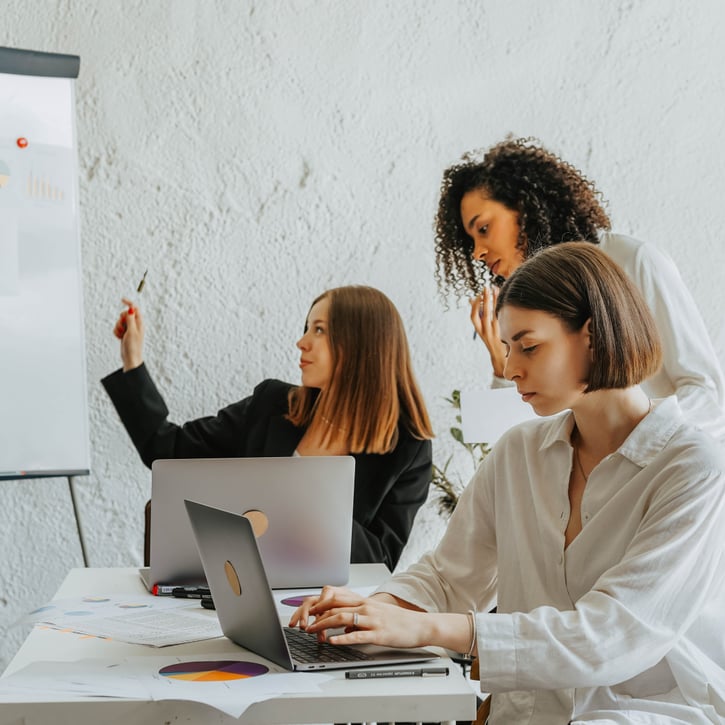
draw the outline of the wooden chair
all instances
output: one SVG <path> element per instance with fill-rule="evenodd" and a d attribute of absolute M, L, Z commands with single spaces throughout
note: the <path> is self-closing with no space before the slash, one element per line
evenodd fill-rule
<path fill-rule="evenodd" d="M 145 506 L 144 515 L 144 538 L 143 561 L 144 568 L 150 566 L 150 528 L 151 506 L 151 500 L 148 500 Z"/>
<path fill-rule="evenodd" d="M 483 701 L 479 707 L 474 721 L 472 721 L 472 725 L 485 725 L 487 719 L 490 713 L 491 701 L 491 697 L 489 694 Z M 470 679 L 474 680 L 478 680 L 480 679 L 478 658 L 475 658 L 471 664 Z"/>

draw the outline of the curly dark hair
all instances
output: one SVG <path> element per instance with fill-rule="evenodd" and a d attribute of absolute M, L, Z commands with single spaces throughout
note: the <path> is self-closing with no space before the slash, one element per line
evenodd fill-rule
<path fill-rule="evenodd" d="M 484 152 L 476 151 L 465 154 L 460 162 L 449 167 L 444 172 L 435 224 L 436 280 L 440 294 L 452 292 L 459 298 L 480 292 L 487 269 L 485 263 L 472 259 L 473 241 L 464 229 L 460 214 L 461 199 L 468 191 L 483 189 L 490 198 L 517 212 L 519 225 L 518 247 L 528 257 L 547 246 L 568 241 L 586 241 L 598 243 L 598 231 L 611 229 L 601 193 L 579 170 L 543 147 L 536 138 L 508 138 Z"/>

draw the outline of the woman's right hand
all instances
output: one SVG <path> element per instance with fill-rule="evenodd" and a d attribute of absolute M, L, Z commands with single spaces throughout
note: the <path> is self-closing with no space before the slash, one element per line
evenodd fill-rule
<path fill-rule="evenodd" d="M 114 327 L 114 335 L 121 340 L 121 355 L 124 372 L 140 366 L 143 361 L 143 346 L 144 330 L 143 319 L 139 309 L 128 299 L 122 297 L 122 302 L 127 308 L 120 315 Z"/>
<path fill-rule="evenodd" d="M 501 341 L 498 321 L 495 313 L 495 309 L 500 289 L 494 285 L 484 287 L 481 293 L 470 301 L 471 305 L 471 320 L 478 335 L 487 347 L 495 376 L 503 378 L 506 356 L 506 347 Z"/>
<path fill-rule="evenodd" d="M 320 641 L 327 641 L 333 644 L 374 644 L 402 648 L 420 647 L 431 643 L 430 629 L 432 618 L 429 614 L 396 604 L 390 595 L 378 594 L 371 597 L 365 597 L 347 588 L 326 586 L 319 595 L 306 598 L 290 619 L 289 626 L 295 626 L 317 635 Z"/>

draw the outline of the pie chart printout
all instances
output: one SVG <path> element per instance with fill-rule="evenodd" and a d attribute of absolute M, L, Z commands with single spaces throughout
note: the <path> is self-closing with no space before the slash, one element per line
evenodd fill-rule
<path fill-rule="evenodd" d="M 268 666 L 253 662 L 221 660 L 221 661 L 198 661 L 178 663 L 161 668 L 158 673 L 165 677 L 189 681 L 206 682 L 217 682 L 249 678 L 268 673 Z"/>
<path fill-rule="evenodd" d="M 288 597 L 281 600 L 281 603 L 287 606 L 295 608 L 301 606 L 306 599 L 312 596 L 315 596 L 315 593 L 306 594 L 298 596 Z"/>

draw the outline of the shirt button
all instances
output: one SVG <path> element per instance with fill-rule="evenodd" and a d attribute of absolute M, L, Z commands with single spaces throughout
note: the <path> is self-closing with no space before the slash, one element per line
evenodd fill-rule
<path fill-rule="evenodd" d="M 584 514 L 584 520 L 589 520 L 590 517 L 588 513 L 586 514 Z"/>

